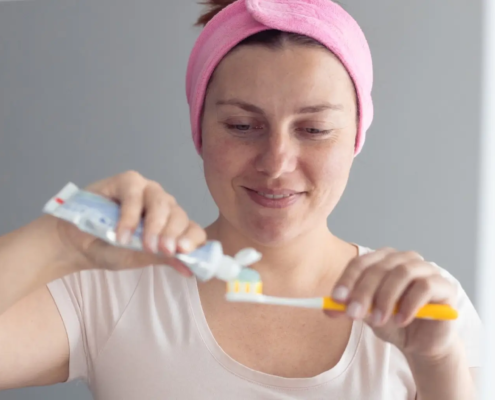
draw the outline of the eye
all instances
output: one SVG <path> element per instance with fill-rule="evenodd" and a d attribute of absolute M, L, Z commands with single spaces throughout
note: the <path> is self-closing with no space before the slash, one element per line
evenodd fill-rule
<path fill-rule="evenodd" d="M 251 130 L 259 130 L 264 128 L 261 125 L 255 126 L 247 124 L 231 124 L 225 123 L 226 128 L 235 132 L 247 132 Z"/>
<path fill-rule="evenodd" d="M 325 135 L 331 133 L 332 130 L 323 130 L 315 128 L 300 128 L 298 130 L 308 134 L 311 136 L 320 136 Z"/>
<path fill-rule="evenodd" d="M 314 134 L 321 134 L 322 132 L 321 130 L 313 128 L 307 128 L 305 129 L 307 133 Z"/>
<path fill-rule="evenodd" d="M 242 131 L 246 131 L 250 129 L 251 127 L 250 125 L 244 124 L 238 124 L 234 125 L 228 125 L 229 129 L 232 129 Z"/>

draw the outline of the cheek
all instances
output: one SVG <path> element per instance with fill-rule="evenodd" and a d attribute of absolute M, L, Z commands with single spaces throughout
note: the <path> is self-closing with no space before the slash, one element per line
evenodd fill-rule
<path fill-rule="evenodd" d="M 342 192 L 346 185 L 354 157 L 353 153 L 353 149 L 348 149 L 337 146 L 326 151 L 317 151 L 307 155 L 306 160 L 306 171 L 319 189 L 320 195 L 325 197 L 329 194 L 338 196 Z"/>
<path fill-rule="evenodd" d="M 233 143 L 229 138 L 209 137 L 206 134 L 203 141 L 202 155 L 206 180 L 211 189 L 228 184 L 246 168 L 247 161 L 246 156 L 245 146 Z"/>

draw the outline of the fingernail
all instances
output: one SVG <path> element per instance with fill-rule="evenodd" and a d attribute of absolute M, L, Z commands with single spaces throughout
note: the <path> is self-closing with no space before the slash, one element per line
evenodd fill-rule
<path fill-rule="evenodd" d="M 379 310 L 373 310 L 371 317 L 371 321 L 372 325 L 379 325 L 381 322 L 383 317 L 383 313 Z"/>
<path fill-rule="evenodd" d="M 349 294 L 349 290 L 345 287 L 344 286 L 340 286 L 336 288 L 335 288 L 332 295 L 333 299 L 339 301 L 345 301 L 347 298 Z"/>
<path fill-rule="evenodd" d="M 131 235 L 131 231 L 127 229 L 121 232 L 120 238 L 119 240 L 120 244 L 124 245 L 128 245 L 130 243 Z"/>
<path fill-rule="evenodd" d="M 151 235 L 148 240 L 148 244 L 153 253 L 158 253 L 158 236 L 154 235 Z"/>
<path fill-rule="evenodd" d="M 185 238 L 179 240 L 178 245 L 181 249 L 182 250 L 186 252 L 190 251 L 192 248 L 192 244 L 190 240 Z"/>
<path fill-rule="evenodd" d="M 361 316 L 362 307 L 360 303 L 356 302 L 352 302 L 347 308 L 347 313 L 351 318 L 356 319 L 360 318 Z"/>
<path fill-rule="evenodd" d="M 174 239 L 170 238 L 166 238 L 165 240 L 164 238 L 164 245 L 166 248 L 171 254 L 175 254 L 176 252 L 176 243 Z"/>
<path fill-rule="evenodd" d="M 399 324 L 399 326 L 403 324 L 404 320 L 404 316 L 403 315 L 399 313 L 394 316 L 394 321 L 398 326 Z"/>

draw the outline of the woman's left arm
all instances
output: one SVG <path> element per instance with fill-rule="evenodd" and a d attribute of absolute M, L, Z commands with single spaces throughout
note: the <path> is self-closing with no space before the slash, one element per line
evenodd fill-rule
<path fill-rule="evenodd" d="M 379 338 L 396 346 L 404 355 L 410 367 L 417 389 L 417 400 L 476 400 L 476 385 L 469 367 L 473 365 L 473 351 L 477 345 L 474 333 L 477 329 L 478 321 L 471 314 L 477 314 L 464 293 L 459 304 L 459 294 L 460 286 L 436 265 L 425 261 L 423 257 L 415 252 L 399 252 L 389 247 L 357 257 L 351 261 L 335 286 L 333 298 L 337 301 L 347 304 L 347 314 L 354 319 L 363 319 Z M 429 303 L 447 304 L 456 307 L 461 305 L 459 325 L 454 321 L 447 321 L 416 319 L 415 315 L 421 307 Z M 467 342 L 470 347 L 471 355 L 469 363 L 465 346 Z"/>
<path fill-rule="evenodd" d="M 463 345 L 459 339 L 457 345 L 443 357 L 436 359 L 432 359 L 410 356 L 406 356 L 416 384 L 417 390 L 416 400 L 477 400 L 476 387 L 476 377 L 478 368 L 469 369 Z"/>

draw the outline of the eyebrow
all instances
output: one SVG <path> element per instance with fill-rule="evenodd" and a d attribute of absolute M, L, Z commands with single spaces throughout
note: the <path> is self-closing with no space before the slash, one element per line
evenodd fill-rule
<path fill-rule="evenodd" d="M 322 104 L 302 107 L 296 111 L 296 114 L 309 114 L 318 113 L 323 111 L 330 110 L 343 111 L 344 109 L 343 105 L 339 104 L 324 103 Z M 236 99 L 231 99 L 227 100 L 221 100 L 217 101 L 216 105 L 219 106 L 227 106 L 225 105 L 235 106 L 244 110 L 250 112 L 258 114 L 265 114 L 264 110 L 259 107 L 249 103 Z"/>

